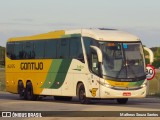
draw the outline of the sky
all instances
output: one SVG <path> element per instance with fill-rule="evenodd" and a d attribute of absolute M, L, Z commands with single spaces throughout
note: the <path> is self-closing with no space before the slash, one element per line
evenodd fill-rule
<path fill-rule="evenodd" d="M 0 0 L 0 46 L 6 46 L 6 42 L 8 38 L 15 37 L 25 36 L 44 33 L 56 30 L 64 29 L 83 28 L 113 28 L 128 32 L 137 36 L 142 40 L 142 43 L 148 47 L 160 47 L 160 0 Z"/>

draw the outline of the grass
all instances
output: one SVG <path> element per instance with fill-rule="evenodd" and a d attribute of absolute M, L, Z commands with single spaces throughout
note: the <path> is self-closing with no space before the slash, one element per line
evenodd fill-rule
<path fill-rule="evenodd" d="M 160 96 L 160 73 L 156 73 L 156 74 L 153 80 L 149 81 L 149 95 L 153 95 Z"/>
<path fill-rule="evenodd" d="M 0 91 L 5 91 L 5 71 L 4 70 L 0 70 Z"/>
<path fill-rule="evenodd" d="M 4 68 L 4 65 L 0 65 L 0 68 Z"/>

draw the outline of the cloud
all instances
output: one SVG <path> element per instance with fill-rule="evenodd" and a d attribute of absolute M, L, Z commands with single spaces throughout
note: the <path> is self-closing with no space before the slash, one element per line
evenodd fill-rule
<path fill-rule="evenodd" d="M 18 19 L 13 19 L 13 21 L 24 22 L 34 22 L 34 19 L 25 18 L 21 19 L 20 17 L 20 19 L 16 18 Z"/>
<path fill-rule="evenodd" d="M 13 25 L 11 26 L 16 25 L 24 25 L 27 26 L 25 25 L 30 26 L 40 26 L 41 24 L 28 23 L 24 23 L 16 22 L 1 22 L 0 25 L 7 25 L 8 26 Z"/>
<path fill-rule="evenodd" d="M 33 30 L 29 29 L 31 30 L 25 29 L 27 30 L 22 29 L 16 30 L 17 29 L 12 30 L 14 29 L 10 29 L 4 30 L 0 29 L 0 46 L 6 46 L 6 43 L 8 39 L 14 37 L 29 36 L 37 34 L 39 34 L 47 32 L 47 31 L 40 30 L 36 30 L 32 29 Z"/>
<path fill-rule="evenodd" d="M 81 27 L 82 25 L 75 23 L 63 23 L 59 22 L 47 23 L 40 23 L 30 22 L 26 22 L 20 21 L 22 22 L 15 21 L 11 21 L 13 22 L 0 22 L 0 25 L 6 27 L 6 26 L 9 27 L 14 27 L 16 29 L 20 27 L 21 28 L 26 28 L 27 26 L 31 28 L 30 29 L 34 28 L 35 27 L 52 28 L 51 27 L 56 29 L 59 28 L 65 28 L 63 29 L 67 28 L 70 28 Z"/>

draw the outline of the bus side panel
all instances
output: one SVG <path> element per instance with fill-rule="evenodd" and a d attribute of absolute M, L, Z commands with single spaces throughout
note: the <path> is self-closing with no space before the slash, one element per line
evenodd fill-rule
<path fill-rule="evenodd" d="M 99 77 L 93 74 L 88 71 L 88 66 L 84 63 L 78 60 L 74 59 L 73 59 L 69 69 L 67 75 L 65 79 L 65 81 L 62 87 L 62 95 L 65 96 L 76 96 L 77 84 L 78 82 L 82 82 L 84 84 L 86 93 L 86 96 L 92 98 L 98 98 L 100 97 L 99 92 L 99 87 L 98 80 L 99 82 Z"/>
<path fill-rule="evenodd" d="M 13 93 L 17 93 L 17 82 L 14 76 L 14 73 L 6 73 L 6 91 L 9 92 Z"/>
<path fill-rule="evenodd" d="M 27 80 L 31 81 L 33 88 L 33 92 L 38 95 L 41 94 L 41 93 L 44 88 L 42 86 L 45 82 L 46 81 L 46 77 L 48 74 L 49 69 L 53 60 L 52 59 L 48 59 L 42 60 L 41 59 L 37 60 L 10 60 L 10 59 L 6 57 L 6 91 L 13 93 L 17 93 L 17 91 L 18 81 L 21 80 L 23 81 L 24 87 L 26 87 L 26 84 Z M 38 68 L 39 63 L 43 64 L 43 66 L 42 68 Z M 32 67 L 28 67 L 29 64 L 33 64 L 33 66 Z"/>
<path fill-rule="evenodd" d="M 42 93 L 43 88 L 41 88 L 42 84 L 43 84 L 46 77 L 47 72 L 46 74 L 46 72 L 42 73 L 26 73 L 24 76 L 24 73 L 20 73 L 19 76 L 19 78 L 23 78 L 23 82 L 24 80 L 23 84 L 24 83 L 26 87 L 26 84 L 27 80 L 31 81 L 33 88 L 33 93 L 39 95 L 40 95 L 41 91 Z"/>
<path fill-rule="evenodd" d="M 65 80 L 62 87 L 62 95 L 65 96 L 76 96 L 76 92 L 77 82 L 80 81 L 86 81 L 84 78 L 84 73 L 86 72 L 86 68 L 85 64 L 78 60 L 74 59 L 72 59 L 72 61 L 69 67 L 69 69 L 66 76 Z"/>
<path fill-rule="evenodd" d="M 62 87 L 65 81 L 66 75 L 67 75 L 69 66 L 70 66 L 71 60 L 67 59 L 68 60 L 62 59 L 54 59 L 51 64 L 50 67 L 50 68 L 46 76 L 46 78 L 44 82 L 41 87 L 42 88 L 44 88 L 42 92 L 41 93 L 41 94 L 54 95 L 60 95 L 61 97 L 62 93 Z"/>

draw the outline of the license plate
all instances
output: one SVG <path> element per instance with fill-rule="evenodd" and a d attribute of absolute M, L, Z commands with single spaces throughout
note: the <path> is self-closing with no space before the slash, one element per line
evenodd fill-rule
<path fill-rule="evenodd" d="M 123 96 L 131 96 L 131 92 L 123 92 Z"/>

